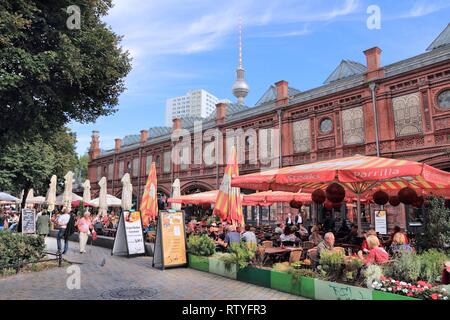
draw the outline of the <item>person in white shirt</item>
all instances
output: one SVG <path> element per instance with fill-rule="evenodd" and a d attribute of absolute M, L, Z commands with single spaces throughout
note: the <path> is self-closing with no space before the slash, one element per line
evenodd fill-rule
<path fill-rule="evenodd" d="M 288 215 L 285 221 L 285 225 L 288 226 L 292 226 L 294 223 L 291 217 L 291 213 L 288 213 Z"/>
<path fill-rule="evenodd" d="M 297 227 L 303 223 L 302 215 L 300 211 L 299 211 L 295 218 L 294 222 Z"/>
<path fill-rule="evenodd" d="M 57 244 L 58 252 L 61 252 L 61 240 L 64 236 L 66 231 L 67 225 L 69 223 L 70 217 L 69 210 L 65 209 L 64 208 L 63 214 L 60 215 L 57 219 L 58 234 L 57 235 Z M 68 247 L 68 239 L 64 241 L 64 249 L 62 253 L 63 254 L 67 253 Z"/>
<path fill-rule="evenodd" d="M 246 242 L 249 247 L 254 246 L 256 249 L 257 243 L 257 241 L 255 233 L 252 231 L 250 225 L 246 225 L 245 227 L 245 231 L 242 236 L 242 240 Z"/>

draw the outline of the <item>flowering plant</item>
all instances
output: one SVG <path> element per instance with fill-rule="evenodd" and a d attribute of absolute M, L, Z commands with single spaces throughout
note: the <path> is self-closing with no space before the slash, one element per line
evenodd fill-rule
<path fill-rule="evenodd" d="M 376 281 L 372 283 L 372 289 L 379 290 L 385 292 L 403 295 L 415 298 L 431 300 L 448 300 L 448 291 L 444 288 L 433 287 L 431 284 L 424 281 L 418 281 L 415 283 L 408 283 L 403 281 L 395 280 L 391 278 L 381 277 L 380 282 Z"/>

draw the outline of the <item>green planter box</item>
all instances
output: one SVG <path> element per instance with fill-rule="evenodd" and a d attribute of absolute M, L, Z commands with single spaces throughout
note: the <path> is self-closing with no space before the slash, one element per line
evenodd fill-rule
<path fill-rule="evenodd" d="M 208 257 L 192 255 L 193 254 L 188 254 L 189 267 L 201 271 L 209 272 L 209 259 Z"/>
<path fill-rule="evenodd" d="M 422 300 L 420 299 L 414 298 L 397 294 L 387 293 L 389 292 L 384 292 L 377 290 L 372 290 L 373 301 L 374 300 Z"/>
<path fill-rule="evenodd" d="M 271 270 L 264 269 L 251 267 L 247 267 L 243 269 L 240 269 L 237 273 L 237 280 L 250 283 L 261 286 L 269 288 L 271 287 Z"/>
<path fill-rule="evenodd" d="M 236 280 L 237 278 L 237 267 L 238 266 L 234 265 L 231 267 L 231 270 L 227 270 L 225 267 L 225 263 L 222 261 L 218 259 L 210 257 L 209 260 L 209 272 L 218 275 Z"/>
<path fill-rule="evenodd" d="M 319 280 L 315 278 L 315 295 L 314 299 L 319 300 L 372 300 L 372 290 L 365 288 L 357 287 L 349 285 L 333 282 Z"/>
<path fill-rule="evenodd" d="M 306 297 L 311 299 L 315 299 L 315 280 L 314 278 L 304 277 L 300 277 L 296 282 L 293 278 L 293 281 L 291 293 L 300 296 Z"/>
<path fill-rule="evenodd" d="M 271 278 L 270 280 L 271 284 L 271 288 L 277 290 L 285 292 L 290 293 L 292 292 L 293 280 L 292 275 L 286 272 L 272 271 L 271 272 Z"/>

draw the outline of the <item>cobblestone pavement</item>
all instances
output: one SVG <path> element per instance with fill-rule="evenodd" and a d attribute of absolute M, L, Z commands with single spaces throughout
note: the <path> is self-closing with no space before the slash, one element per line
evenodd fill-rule
<path fill-rule="evenodd" d="M 70 261 L 79 263 L 81 271 L 81 284 L 80 289 L 68 289 L 66 283 L 69 276 L 66 268 L 56 268 L 34 273 L 20 274 L 0 280 L 0 300 L 13 299 L 77 299 L 171 299 L 209 299 L 244 299 L 267 300 L 273 299 L 284 300 L 289 299 L 304 300 L 304 298 L 249 284 L 225 278 L 211 274 L 187 268 L 175 268 L 162 271 L 151 267 L 152 257 L 139 257 L 131 258 L 111 256 L 109 249 L 88 246 L 86 254 L 82 255 L 78 253 L 78 243 L 70 242 L 69 251 L 65 258 Z M 47 241 L 48 251 L 56 252 L 56 240 L 48 237 Z"/>

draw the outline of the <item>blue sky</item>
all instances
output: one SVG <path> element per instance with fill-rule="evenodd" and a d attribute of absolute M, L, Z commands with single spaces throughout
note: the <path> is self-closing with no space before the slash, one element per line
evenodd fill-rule
<path fill-rule="evenodd" d="M 350 59 L 365 64 L 364 50 L 376 46 L 382 49 L 382 64 L 389 64 L 424 52 L 427 47 L 450 22 L 450 0 L 371 0 L 229 0 L 225 1 L 207 0 L 113 0 L 114 6 L 105 20 L 117 34 L 123 35 L 122 45 L 133 57 L 133 68 L 126 79 L 127 90 L 121 95 L 118 110 L 114 115 L 100 118 L 93 124 L 70 123 L 70 127 L 77 133 L 77 153 L 84 154 L 89 146 L 91 130 L 100 130 L 100 144 L 102 149 L 114 148 L 114 140 L 150 127 L 164 125 L 165 100 L 170 97 L 182 95 L 189 89 L 204 88 L 222 99 L 235 100 L 231 92 L 238 56 L 238 17 L 242 16 L 244 27 L 243 35 L 244 39 L 243 61 L 251 91 L 246 99 L 246 105 L 253 106 L 269 85 L 281 80 L 287 80 L 289 85 L 302 91 L 320 86 L 342 59 Z M 368 30 L 366 23 L 369 16 L 366 9 L 371 5 L 377 5 L 381 10 L 381 29 Z"/>

